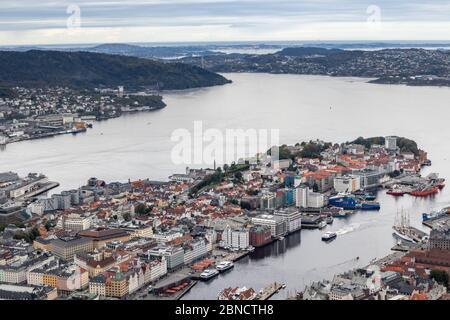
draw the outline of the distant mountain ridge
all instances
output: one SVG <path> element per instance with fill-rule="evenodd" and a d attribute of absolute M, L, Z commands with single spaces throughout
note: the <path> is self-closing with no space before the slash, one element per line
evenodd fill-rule
<path fill-rule="evenodd" d="M 147 59 L 143 59 L 135 57 L 86 52 L 71 52 L 36 50 L 31 50 L 26 52 L 0 51 L 0 86 L 65 86 L 83 88 L 125 86 L 129 88 L 158 87 L 159 89 L 172 90 L 186 89 L 204 87 L 227 84 L 231 81 L 218 74 L 195 66 L 178 63 L 165 63 Z"/>

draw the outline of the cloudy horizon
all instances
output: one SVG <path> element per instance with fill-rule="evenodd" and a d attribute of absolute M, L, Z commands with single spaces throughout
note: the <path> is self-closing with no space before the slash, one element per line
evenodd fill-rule
<path fill-rule="evenodd" d="M 66 1 L 42 0 L 38 2 L 29 0 L 1 0 L 0 5 L 0 45 L 37 45 L 124 42 L 128 43 L 161 42 L 209 42 L 232 41 L 301 41 L 414 40 L 450 40 L 450 1 L 426 0 L 399 1 L 379 0 L 179 0 L 78 0 Z"/>

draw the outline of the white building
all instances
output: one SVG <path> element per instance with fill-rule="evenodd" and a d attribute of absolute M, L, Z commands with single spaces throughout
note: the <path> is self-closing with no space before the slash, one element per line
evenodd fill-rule
<path fill-rule="evenodd" d="M 160 278 L 167 274 L 167 261 L 165 257 L 161 257 L 161 259 L 159 260 L 152 260 L 150 263 L 150 276 L 149 281 L 151 282 L 155 281 Z"/>
<path fill-rule="evenodd" d="M 279 216 L 264 214 L 252 218 L 252 222 L 254 225 L 258 225 L 267 226 L 271 229 L 272 236 L 274 237 L 278 237 L 283 235 L 287 233 L 288 231 L 288 227 L 287 223 L 285 219 Z"/>
<path fill-rule="evenodd" d="M 306 208 L 308 205 L 308 196 L 309 190 L 308 188 L 304 186 L 301 186 L 296 189 L 296 206 L 300 208 Z"/>
<path fill-rule="evenodd" d="M 397 137 L 389 136 L 385 138 L 385 148 L 390 151 L 394 151 L 397 150 Z"/>
<path fill-rule="evenodd" d="M 70 214 L 66 216 L 61 216 L 58 222 L 57 226 L 65 230 L 70 230 L 75 231 L 77 232 L 86 230 L 90 228 L 91 228 L 92 222 L 92 218 L 88 216 L 82 216 L 79 214 Z"/>
<path fill-rule="evenodd" d="M 360 179 L 359 177 L 351 176 L 342 176 L 340 177 L 335 177 L 333 182 L 333 186 L 336 192 L 341 193 L 349 193 L 354 192 L 358 190 L 360 190 Z"/>
<path fill-rule="evenodd" d="M 273 168 L 278 170 L 287 169 L 291 166 L 292 162 L 292 160 L 288 159 L 283 159 L 281 160 L 273 161 Z"/>
<path fill-rule="evenodd" d="M 301 229 L 301 212 L 297 209 L 287 208 L 289 209 L 275 211 L 273 215 L 281 217 L 287 222 L 288 233 L 291 233 L 297 231 Z"/>
<path fill-rule="evenodd" d="M 170 232 L 160 233 L 156 233 L 151 236 L 151 238 L 152 238 L 159 243 L 165 243 L 173 241 L 178 238 L 182 237 L 184 235 L 180 232 L 174 231 L 168 231 Z"/>
<path fill-rule="evenodd" d="M 249 230 L 244 228 L 240 229 L 233 229 L 229 226 L 227 226 L 223 232 L 222 237 L 223 245 L 230 248 L 235 249 L 247 249 L 249 246 Z"/>
<path fill-rule="evenodd" d="M 323 194 L 314 192 L 309 192 L 308 195 L 307 203 L 307 207 L 312 208 L 321 208 L 325 206 L 325 197 Z"/>

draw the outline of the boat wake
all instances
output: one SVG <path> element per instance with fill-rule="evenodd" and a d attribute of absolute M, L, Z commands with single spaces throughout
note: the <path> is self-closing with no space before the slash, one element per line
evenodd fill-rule
<path fill-rule="evenodd" d="M 355 231 L 361 227 L 361 224 L 357 223 L 354 223 L 350 225 L 340 229 L 334 232 L 338 235 L 338 236 L 347 234 Z"/>

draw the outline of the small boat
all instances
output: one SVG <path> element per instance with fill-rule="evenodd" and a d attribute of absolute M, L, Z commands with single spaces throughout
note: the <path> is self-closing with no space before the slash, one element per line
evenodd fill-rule
<path fill-rule="evenodd" d="M 330 241 L 335 239 L 336 237 L 337 239 L 337 234 L 333 232 L 328 232 L 322 235 L 322 240 L 325 241 Z"/>
<path fill-rule="evenodd" d="M 442 212 L 432 212 L 430 213 L 423 213 L 422 216 L 422 220 L 425 221 L 426 221 L 440 217 L 444 215 Z"/>
<path fill-rule="evenodd" d="M 234 267 L 234 264 L 230 261 L 224 261 L 222 262 L 216 266 L 216 268 L 219 272 L 223 272 L 228 270 Z"/>
<path fill-rule="evenodd" d="M 219 275 L 219 271 L 218 271 L 214 269 L 207 269 L 200 274 L 200 278 L 203 280 L 209 280 Z"/>
<path fill-rule="evenodd" d="M 331 225 L 331 223 L 332 225 L 334 220 L 333 217 L 330 216 L 325 218 L 327 224 Z"/>
<path fill-rule="evenodd" d="M 404 196 L 405 192 L 401 190 L 396 190 L 392 189 L 387 192 L 388 195 L 397 196 Z"/>
<path fill-rule="evenodd" d="M 282 236 L 278 237 L 279 242 L 280 241 L 282 241 L 286 238 L 283 236 Z"/>
<path fill-rule="evenodd" d="M 318 227 L 319 229 L 323 229 L 327 226 L 327 222 L 324 220 L 323 220 L 319 222 Z"/>
<path fill-rule="evenodd" d="M 374 201 L 376 198 L 376 196 L 372 194 L 368 193 L 364 193 L 362 194 L 358 194 L 357 197 L 361 199 L 363 201 Z"/>

